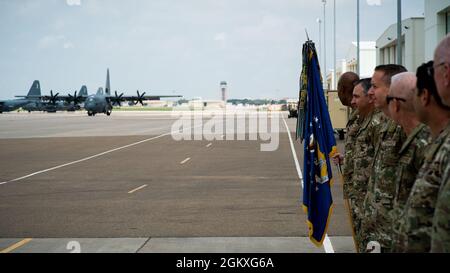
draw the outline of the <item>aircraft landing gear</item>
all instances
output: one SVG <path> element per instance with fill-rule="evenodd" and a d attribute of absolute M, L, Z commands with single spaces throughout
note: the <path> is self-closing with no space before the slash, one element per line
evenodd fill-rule
<path fill-rule="evenodd" d="M 95 113 L 91 111 L 88 111 L 88 116 L 95 116 Z"/>
<path fill-rule="evenodd" d="M 107 110 L 109 111 L 106 111 L 106 115 L 109 116 L 110 116 L 112 111 L 111 110 Z"/>

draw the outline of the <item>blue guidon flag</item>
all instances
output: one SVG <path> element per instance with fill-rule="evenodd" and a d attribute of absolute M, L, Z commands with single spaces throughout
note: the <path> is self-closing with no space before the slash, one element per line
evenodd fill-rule
<path fill-rule="evenodd" d="M 337 153 L 336 142 L 325 98 L 317 55 L 314 43 L 308 40 L 303 46 L 303 63 L 300 81 L 300 88 L 296 136 L 304 143 L 303 194 L 303 207 L 308 216 L 309 236 L 312 242 L 318 247 L 322 246 L 327 230 L 329 220 L 331 215 L 333 203 L 331 194 L 332 176 L 332 172 L 330 158 Z"/>

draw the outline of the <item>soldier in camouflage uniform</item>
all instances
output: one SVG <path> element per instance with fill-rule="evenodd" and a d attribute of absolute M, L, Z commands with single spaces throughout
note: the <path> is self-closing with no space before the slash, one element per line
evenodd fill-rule
<path fill-rule="evenodd" d="M 379 125 L 381 113 L 379 111 L 375 111 L 372 100 L 368 94 L 371 84 L 371 79 L 363 79 L 356 82 L 353 92 L 351 104 L 354 111 L 358 115 L 353 115 L 351 120 L 355 119 L 347 129 L 347 137 L 345 143 L 345 156 L 340 158 L 344 160 L 344 169 L 343 173 L 344 179 L 344 199 L 348 199 L 350 212 L 357 250 L 359 253 L 363 248 L 360 232 L 361 214 L 361 208 L 365 193 L 369 170 L 374 153 L 374 140 L 372 133 L 372 127 Z"/>
<path fill-rule="evenodd" d="M 414 73 L 409 72 L 405 72 L 393 76 L 390 91 L 387 100 L 390 117 L 401 126 L 403 130 L 408 137 L 399 151 L 399 158 L 395 181 L 394 185 L 396 186 L 393 202 L 393 208 L 390 212 L 390 220 L 392 223 L 392 251 L 396 252 L 403 251 L 399 248 L 401 236 L 398 227 L 399 219 L 403 212 L 405 204 L 409 196 L 417 175 L 423 163 L 425 150 L 430 141 L 430 133 L 428 128 L 423 124 L 419 120 L 415 113 L 413 101 L 416 91 L 416 77 Z"/>
<path fill-rule="evenodd" d="M 372 128 L 379 125 L 381 113 L 379 111 L 375 111 L 372 100 L 368 94 L 371 84 L 370 85 L 371 79 L 362 79 L 355 87 L 353 94 L 353 98 L 352 102 L 360 113 L 360 126 L 354 137 L 353 162 L 353 175 L 350 182 L 351 184 L 351 191 L 349 192 L 350 206 L 352 210 L 353 225 L 355 230 L 355 240 L 357 244 L 358 252 L 364 251 L 363 241 L 361 235 L 362 205 L 367 189 L 367 184 L 374 154 L 375 146 L 375 141 L 372 134 L 371 135 Z"/>
<path fill-rule="evenodd" d="M 391 249 L 392 222 L 389 213 L 392 210 L 396 187 L 395 182 L 397 166 L 399 158 L 399 152 L 406 138 L 406 136 L 401 127 L 391 119 L 389 117 L 388 107 L 386 98 L 389 91 L 392 76 L 402 72 L 407 72 L 403 66 L 395 65 L 381 65 L 376 67 L 372 79 L 372 86 L 369 93 L 373 98 L 375 107 L 382 111 L 384 115 L 380 119 L 381 121 L 379 126 L 374 126 L 371 133 L 375 138 L 376 148 L 371 172 L 366 194 L 363 205 L 363 218 L 361 224 L 361 234 L 363 237 L 363 244 L 366 245 L 371 241 L 375 241 L 380 244 L 382 252 L 389 252 Z"/>
<path fill-rule="evenodd" d="M 436 155 L 436 161 L 441 163 L 443 183 L 439 191 L 435 211 L 433 218 L 431 234 L 431 252 L 441 252 L 450 253 L 450 182 L 449 184 L 450 176 L 450 137 L 447 136 L 446 140 Z"/>
<path fill-rule="evenodd" d="M 438 195 L 433 221 L 431 237 L 431 252 L 444 252 L 449 253 L 450 251 L 450 177 L 450 141 L 448 137 L 436 155 L 436 162 L 440 163 L 442 175 L 442 182 Z M 444 105 L 450 106 L 450 33 L 441 42 L 436 49 L 434 58 L 435 68 L 434 78 L 437 86 L 437 91 Z"/>
<path fill-rule="evenodd" d="M 347 124 L 346 131 L 347 131 L 344 145 L 345 149 L 345 154 L 343 160 L 344 164 L 343 165 L 343 179 L 344 177 L 343 185 L 343 189 L 344 199 L 348 199 L 349 193 L 352 190 L 350 181 L 351 181 L 353 174 L 353 152 L 355 141 L 355 136 L 360 128 L 359 114 L 357 109 L 355 109 L 350 116 L 349 120 Z"/>
<path fill-rule="evenodd" d="M 412 191 L 406 203 L 404 212 L 399 221 L 399 232 L 401 236 L 399 241 L 398 250 L 405 252 L 429 252 L 431 249 L 431 237 L 433 217 L 436 205 L 438 194 L 442 181 L 442 166 L 443 162 L 437 156 L 446 139 L 450 138 L 450 126 L 448 126 L 439 136 L 427 150 L 425 156 L 425 161 L 414 184 Z"/>
<path fill-rule="evenodd" d="M 431 240 L 432 222 L 439 190 L 442 184 L 445 173 L 445 169 L 448 169 L 448 154 L 445 150 L 445 143 L 449 141 L 450 135 L 450 109 L 444 106 L 437 92 L 432 73 L 433 69 L 433 61 L 421 66 L 417 69 L 417 94 L 413 100 L 415 110 L 420 121 L 426 124 L 429 128 L 433 139 L 432 144 L 426 148 L 424 162 L 419 172 L 405 206 L 403 213 L 399 219 L 398 224 L 398 228 L 399 240 L 396 246 L 396 251 L 409 252 L 429 252 L 431 248 Z"/>
<path fill-rule="evenodd" d="M 352 153 L 354 141 L 354 136 L 357 131 L 359 127 L 358 118 L 358 111 L 351 104 L 352 99 L 352 95 L 355 83 L 359 80 L 359 76 L 353 72 L 345 72 L 340 78 L 338 82 L 338 95 L 340 100 L 343 105 L 348 107 L 352 107 L 352 112 L 350 115 L 346 128 L 346 137 L 344 142 L 345 152 L 345 156 L 343 157 L 339 154 L 336 155 L 337 158 L 336 163 L 344 163 L 343 170 L 343 189 L 344 199 L 348 199 L 349 183 L 353 172 L 352 159 L 353 158 Z"/>
<path fill-rule="evenodd" d="M 355 229 L 353 225 L 353 220 L 354 214 L 350 207 L 350 203 L 348 199 L 349 191 L 353 190 L 350 184 L 353 173 L 353 157 L 354 137 L 358 130 L 360 125 L 359 122 L 359 112 L 352 104 L 353 90 L 356 83 L 359 79 L 359 76 L 353 72 L 345 72 L 340 78 L 338 82 L 338 95 L 340 100 L 343 105 L 352 108 L 346 127 L 346 137 L 344 143 L 345 154 L 343 157 L 341 154 L 337 153 L 333 159 L 335 163 L 340 165 L 343 164 L 342 177 L 343 175 L 343 189 L 344 203 L 348 211 L 352 225 L 353 232 L 355 233 Z"/>

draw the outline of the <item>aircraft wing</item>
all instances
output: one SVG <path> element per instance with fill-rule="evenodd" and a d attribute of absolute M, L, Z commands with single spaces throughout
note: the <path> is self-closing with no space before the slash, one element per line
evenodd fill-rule
<path fill-rule="evenodd" d="M 54 102 L 59 101 L 64 101 L 69 103 L 73 102 L 77 104 L 80 103 L 84 102 L 86 100 L 88 96 L 84 95 L 77 95 L 76 91 L 74 94 L 74 95 L 69 94 L 67 95 L 59 95 L 59 93 L 53 94 L 52 90 L 50 95 L 39 96 L 38 98 L 44 101 Z"/>
<path fill-rule="evenodd" d="M 140 103 L 144 105 L 143 101 L 146 100 L 159 100 L 162 98 L 168 98 L 172 97 L 173 98 L 178 97 L 182 97 L 182 95 L 145 95 L 146 91 L 141 94 L 137 90 L 137 95 L 133 96 L 125 95 L 122 93 L 119 95 L 116 90 L 114 96 L 110 96 L 108 97 L 113 104 L 119 104 L 120 106 L 120 102 L 127 101 L 131 101 L 135 104 Z"/>
<path fill-rule="evenodd" d="M 182 97 L 182 95 L 146 95 L 142 96 L 121 96 L 122 100 L 127 101 L 138 101 L 139 99 L 144 100 L 159 100 L 162 98 L 171 98 Z"/>
<path fill-rule="evenodd" d="M 33 99 L 34 98 L 38 99 L 42 97 L 43 96 L 35 95 L 16 95 L 13 97 L 20 98 L 29 98 Z"/>

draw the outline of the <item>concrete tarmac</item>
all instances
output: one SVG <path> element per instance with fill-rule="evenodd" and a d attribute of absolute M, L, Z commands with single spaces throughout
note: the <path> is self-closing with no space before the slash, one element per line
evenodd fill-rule
<path fill-rule="evenodd" d="M 7 249 L 11 252 L 70 252 L 67 244 L 73 241 L 80 242 L 83 252 L 323 252 L 324 248 L 315 248 L 307 237 L 306 215 L 301 208 L 301 187 L 292 153 L 289 137 L 284 125 L 285 119 L 293 138 L 295 129 L 295 119 L 288 119 L 285 112 L 279 120 L 278 149 L 270 152 L 261 151 L 261 144 L 268 141 L 232 140 L 224 132 L 222 140 L 174 140 L 170 132 L 178 117 L 170 113 L 145 113 L 114 112 L 110 117 L 99 115 L 89 118 L 83 113 L 30 114 L 24 113 L 9 113 L 0 115 L 0 216 L 0 251 Z M 332 246 L 336 252 L 353 252 L 353 244 L 347 216 L 343 206 L 341 184 L 335 169 L 336 180 L 333 186 L 334 207 L 328 232 Z M 295 140 L 294 147 L 302 169 L 303 145 Z M 213 115 L 209 114 L 202 117 L 206 123 Z M 19 247 L 11 249 L 19 242 Z"/>

